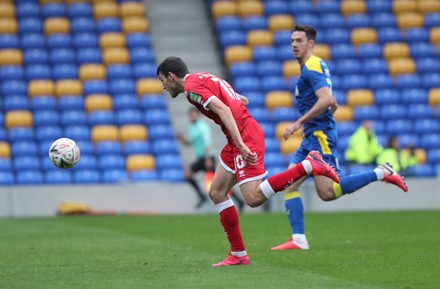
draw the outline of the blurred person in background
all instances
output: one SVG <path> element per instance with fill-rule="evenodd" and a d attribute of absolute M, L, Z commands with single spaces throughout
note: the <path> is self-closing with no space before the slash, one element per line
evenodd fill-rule
<path fill-rule="evenodd" d="M 380 145 L 378 141 L 371 121 L 364 121 L 362 124 L 354 133 L 350 138 L 349 145 L 345 153 L 345 160 L 350 164 L 371 165 L 376 165 L 376 159 L 382 150 L 382 146 Z M 394 166 L 394 162 L 392 162 Z"/>
<path fill-rule="evenodd" d="M 407 150 L 403 150 L 400 146 L 400 142 L 397 136 L 390 136 L 388 140 L 386 148 L 381 152 L 377 158 L 377 164 L 385 162 L 393 163 L 393 168 L 402 175 L 406 177 L 411 177 L 415 175 L 415 166 L 419 163 L 415 154 L 415 149 L 414 145 L 410 144 Z"/>

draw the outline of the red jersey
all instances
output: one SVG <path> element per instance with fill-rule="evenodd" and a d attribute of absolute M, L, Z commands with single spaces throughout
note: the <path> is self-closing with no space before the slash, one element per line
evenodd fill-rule
<path fill-rule="evenodd" d="M 202 114 L 213 120 L 216 124 L 220 125 L 229 143 L 234 144 L 227 129 L 217 114 L 209 110 L 206 106 L 215 98 L 217 98 L 230 108 L 238 128 L 241 133 L 248 123 L 252 118 L 250 113 L 235 92 L 229 83 L 222 79 L 206 72 L 201 72 L 187 75 L 184 88 L 186 97 L 190 103 L 194 105 Z"/>

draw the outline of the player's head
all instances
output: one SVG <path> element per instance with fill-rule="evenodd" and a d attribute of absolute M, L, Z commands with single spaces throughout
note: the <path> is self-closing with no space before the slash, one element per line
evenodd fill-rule
<path fill-rule="evenodd" d="M 179 94 L 184 91 L 184 83 L 183 79 L 189 72 L 186 64 L 181 58 L 175 57 L 168 57 L 159 65 L 157 69 L 157 73 L 158 77 L 161 81 L 165 90 L 168 91 L 171 97 L 175 98 Z"/>
<path fill-rule="evenodd" d="M 308 25 L 296 25 L 292 31 L 291 40 L 292 48 L 296 59 L 301 62 L 308 56 L 312 53 L 313 45 L 314 47 L 317 32 L 314 28 Z"/>
<path fill-rule="evenodd" d="M 188 111 L 188 114 L 190 119 L 192 123 L 196 122 L 200 117 L 201 115 L 200 111 L 195 107 L 193 106 L 191 106 Z"/>

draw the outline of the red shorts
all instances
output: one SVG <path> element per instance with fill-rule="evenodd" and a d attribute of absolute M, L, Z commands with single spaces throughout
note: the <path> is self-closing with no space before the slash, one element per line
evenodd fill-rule
<path fill-rule="evenodd" d="M 220 157 L 220 164 L 228 171 L 236 175 L 237 181 L 240 185 L 247 182 L 264 178 L 268 173 L 264 167 L 264 156 L 265 150 L 264 133 L 260 125 L 256 121 L 252 119 L 246 126 L 241 133 L 241 136 L 244 142 L 249 148 L 253 152 L 257 153 L 258 159 L 256 165 L 247 164 L 242 158 L 238 149 L 235 145 L 228 143 L 221 152 Z"/>

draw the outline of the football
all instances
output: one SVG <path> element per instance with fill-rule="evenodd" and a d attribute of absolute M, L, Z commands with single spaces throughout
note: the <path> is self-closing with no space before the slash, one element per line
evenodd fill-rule
<path fill-rule="evenodd" d="M 73 167 L 78 161 L 80 157 L 80 150 L 76 143 L 72 140 L 68 138 L 60 138 L 53 142 L 49 150 L 49 157 L 52 162 L 57 168 L 66 169 Z"/>

